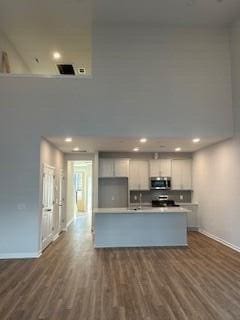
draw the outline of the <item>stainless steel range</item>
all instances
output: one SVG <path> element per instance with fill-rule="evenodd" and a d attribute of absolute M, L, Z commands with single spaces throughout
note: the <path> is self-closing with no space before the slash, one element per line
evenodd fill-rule
<path fill-rule="evenodd" d="M 159 195 L 161 196 L 154 197 L 152 200 L 152 207 L 178 207 L 180 206 L 176 204 L 174 200 L 172 200 L 168 199 L 168 195 Z"/>

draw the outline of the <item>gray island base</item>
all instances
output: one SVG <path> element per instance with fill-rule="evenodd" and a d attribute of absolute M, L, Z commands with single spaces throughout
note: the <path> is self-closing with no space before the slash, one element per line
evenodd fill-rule
<path fill-rule="evenodd" d="M 187 213 L 189 210 L 179 207 L 171 207 L 167 208 L 148 208 L 135 211 L 136 210 L 126 208 L 96 209 L 94 211 L 94 221 L 95 243 L 95 248 L 128 247 L 164 247 L 187 246 Z"/>

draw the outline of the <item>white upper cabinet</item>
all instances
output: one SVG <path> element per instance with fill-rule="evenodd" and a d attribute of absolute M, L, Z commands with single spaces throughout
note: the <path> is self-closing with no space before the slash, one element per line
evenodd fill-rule
<path fill-rule="evenodd" d="M 115 159 L 114 162 L 114 176 L 117 177 L 129 177 L 129 159 Z"/>
<path fill-rule="evenodd" d="M 129 180 L 129 189 L 132 190 L 149 190 L 149 162 L 146 160 L 132 160 L 130 161 Z"/>
<path fill-rule="evenodd" d="M 113 177 L 114 173 L 114 160 L 112 159 L 99 159 L 99 177 Z"/>
<path fill-rule="evenodd" d="M 128 177 L 129 175 L 129 159 L 100 159 L 99 162 L 99 177 Z"/>
<path fill-rule="evenodd" d="M 156 160 L 150 160 L 150 177 L 156 177 L 160 176 L 165 177 L 171 177 L 171 159 L 160 159 Z"/>
<path fill-rule="evenodd" d="M 192 160 L 190 159 L 175 159 L 173 160 L 172 161 L 172 189 L 175 190 L 192 190 Z"/>

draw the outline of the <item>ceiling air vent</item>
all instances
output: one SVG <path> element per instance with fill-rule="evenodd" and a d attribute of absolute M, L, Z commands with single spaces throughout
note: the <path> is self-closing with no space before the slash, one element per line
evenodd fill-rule
<path fill-rule="evenodd" d="M 75 75 L 75 72 L 72 64 L 57 64 L 57 68 L 58 68 L 60 74 L 63 75 Z"/>
<path fill-rule="evenodd" d="M 74 150 L 73 148 L 72 152 L 81 153 L 87 153 L 87 150 Z"/>

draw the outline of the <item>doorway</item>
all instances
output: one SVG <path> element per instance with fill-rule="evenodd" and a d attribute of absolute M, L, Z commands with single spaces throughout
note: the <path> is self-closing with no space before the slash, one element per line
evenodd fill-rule
<path fill-rule="evenodd" d="M 93 190 L 92 160 L 82 160 L 80 161 L 68 161 L 67 172 L 68 181 L 67 184 L 67 216 L 68 226 L 72 221 L 74 219 L 80 217 L 87 217 L 91 218 L 93 196 L 92 198 Z"/>
<path fill-rule="evenodd" d="M 54 200 L 54 189 L 55 169 L 52 167 L 45 164 L 43 165 L 42 184 L 42 236 L 41 240 L 42 244 L 42 250 L 44 250 L 53 240 L 53 222 Z"/>
<path fill-rule="evenodd" d="M 73 180 L 74 184 L 75 202 L 75 208 L 76 216 L 82 215 L 91 212 L 92 208 L 92 163 L 89 161 L 75 161 L 73 164 Z"/>

